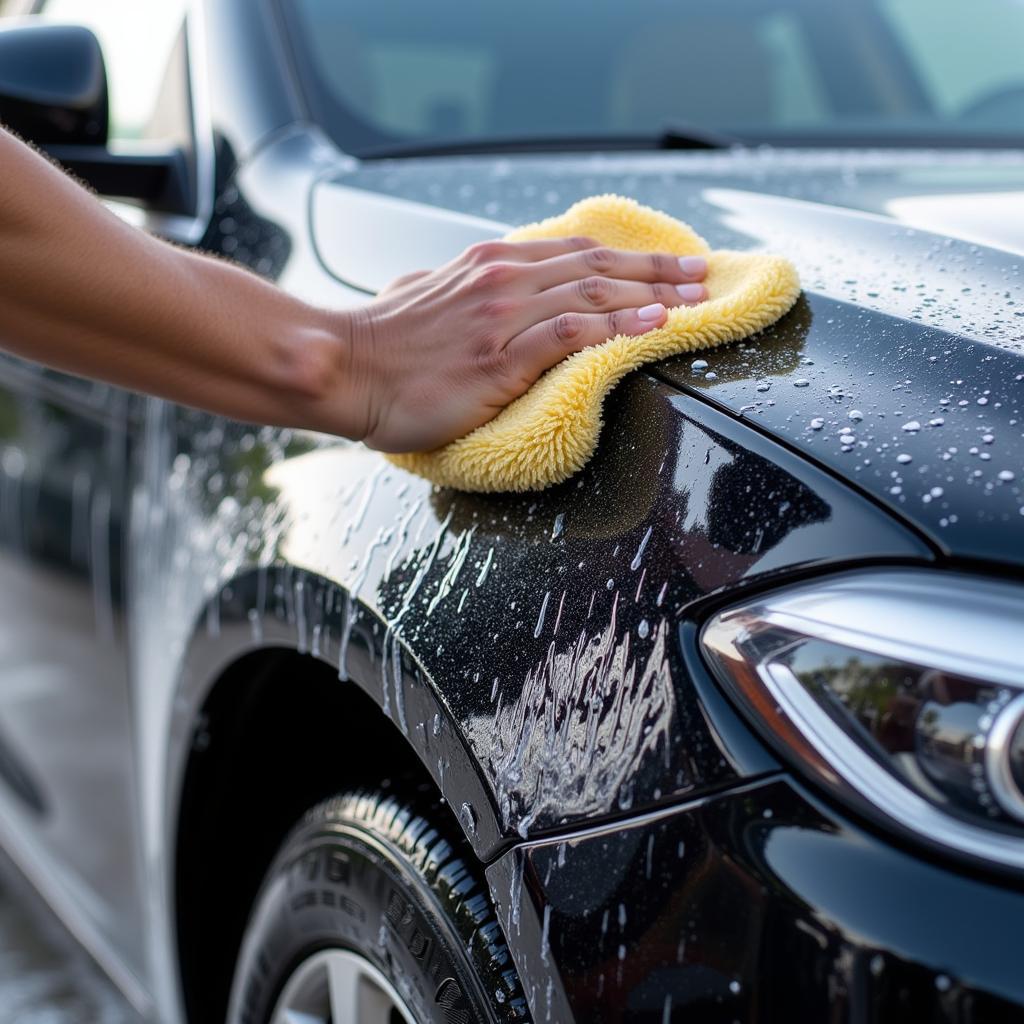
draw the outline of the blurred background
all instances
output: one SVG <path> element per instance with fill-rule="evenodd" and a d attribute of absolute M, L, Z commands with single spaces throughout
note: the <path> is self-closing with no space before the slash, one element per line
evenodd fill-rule
<path fill-rule="evenodd" d="M 46 911 L 19 885 L 15 896 L 8 881 L 13 877 L 6 865 L 0 863 L 0 1024 L 134 1024 L 138 1019 L 88 957 L 48 920 Z M 90 26 L 100 39 L 107 56 L 111 93 L 111 137 L 136 139 L 153 107 L 167 58 L 187 0 L 0 0 L 0 18 L 33 14 L 52 20 L 71 21 Z"/>
<path fill-rule="evenodd" d="M 90 27 L 99 38 L 105 54 L 111 101 L 111 139 L 136 139 L 153 109 L 170 50 L 184 14 L 187 0 L 0 0 L 0 16 L 36 15 L 47 20 L 72 22 Z"/>

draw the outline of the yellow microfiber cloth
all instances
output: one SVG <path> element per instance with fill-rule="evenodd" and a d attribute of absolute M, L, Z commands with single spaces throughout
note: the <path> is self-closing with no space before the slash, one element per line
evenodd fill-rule
<path fill-rule="evenodd" d="M 516 241 L 583 235 L 620 250 L 707 256 L 708 272 L 704 283 L 710 297 L 700 305 L 670 308 L 665 325 L 638 336 L 619 335 L 599 345 L 573 354 L 549 370 L 526 392 L 485 425 L 435 451 L 390 455 L 395 463 L 440 485 L 466 491 L 489 492 L 540 490 L 567 479 L 586 464 L 596 448 L 602 424 L 602 407 L 606 395 L 627 373 L 656 360 L 741 339 L 772 324 L 793 306 L 801 290 L 796 270 L 788 260 L 772 254 L 711 250 L 705 241 L 685 223 L 615 194 L 583 199 L 561 215 L 512 231 L 506 239 Z"/>

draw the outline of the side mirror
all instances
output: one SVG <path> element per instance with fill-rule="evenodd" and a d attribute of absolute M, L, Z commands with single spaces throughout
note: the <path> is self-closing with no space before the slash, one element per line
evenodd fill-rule
<path fill-rule="evenodd" d="M 106 73 L 100 44 L 91 31 L 78 25 L 20 24 L 0 31 L 0 118 L 15 132 L 41 146 L 49 144 L 106 145 L 108 129 L 108 97 Z"/>
<path fill-rule="evenodd" d="M 193 214 L 196 206 L 189 160 L 180 148 L 130 150 L 114 152 L 108 149 L 109 109 L 106 72 L 101 46 L 93 33 L 86 27 L 12 19 L 11 25 L 0 27 L 0 123 L 34 144 L 102 195 L 137 201 L 150 210 L 166 213 Z"/>

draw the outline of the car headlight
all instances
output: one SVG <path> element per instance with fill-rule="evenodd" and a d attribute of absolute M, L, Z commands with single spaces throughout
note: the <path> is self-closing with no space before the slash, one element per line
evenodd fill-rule
<path fill-rule="evenodd" d="M 719 613 L 702 629 L 702 648 L 716 676 L 773 746 L 847 801 L 922 837 L 974 856 L 1024 868 L 1024 587 L 960 574 L 924 570 L 880 569 L 854 572 L 782 589 Z"/>

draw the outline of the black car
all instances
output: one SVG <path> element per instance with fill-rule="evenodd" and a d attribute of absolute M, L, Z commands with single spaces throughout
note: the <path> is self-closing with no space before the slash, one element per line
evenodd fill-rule
<path fill-rule="evenodd" d="M 239 424 L 0 356 L 0 839 L 7 854 L 147 1020 L 171 1022 L 768 1021 L 1010 1021 L 1024 1018 L 1024 279 L 1024 8 L 1014 1 L 762 0 L 588 5 L 215 0 L 192 7 L 174 47 L 146 139 L 110 148 L 102 54 L 82 27 L 18 20 L 0 30 L 0 116 L 155 232 L 238 261 L 307 299 L 334 306 L 363 303 L 390 279 L 597 193 L 618 192 L 691 222 L 715 247 L 768 247 L 794 258 L 806 289 L 794 310 L 754 339 L 635 372 L 610 396 L 598 454 L 573 480 L 536 494 L 472 495 L 433 487 L 359 445 L 308 433 Z"/>

